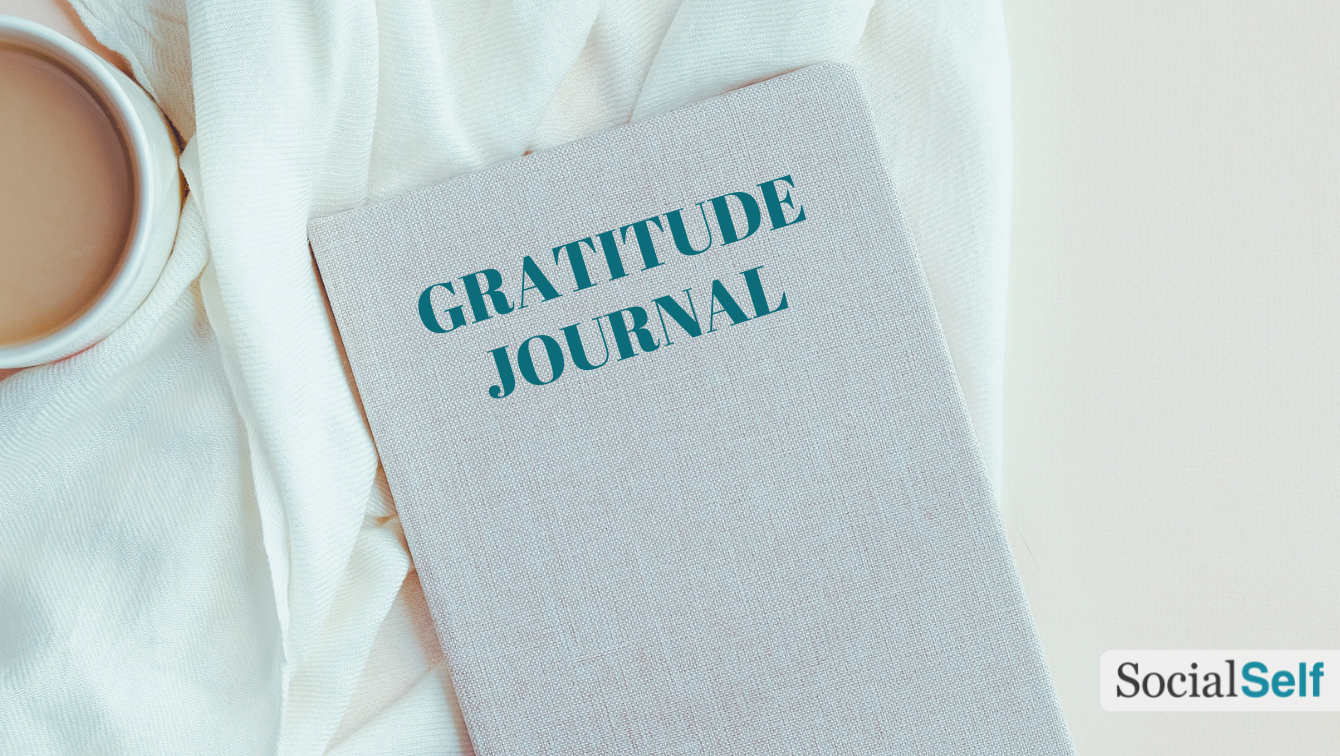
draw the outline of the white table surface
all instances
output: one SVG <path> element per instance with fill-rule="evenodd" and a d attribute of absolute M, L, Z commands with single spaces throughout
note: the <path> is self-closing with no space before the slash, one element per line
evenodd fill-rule
<path fill-rule="evenodd" d="M 1340 5 L 1330 0 L 1254 3 L 1201 0 L 1004 0 L 1013 62 L 1016 161 L 1005 397 L 1003 503 L 1012 544 L 1079 753 L 1124 755 L 1340 754 L 1340 714 L 1107 713 L 1099 704 L 1099 656 L 1108 649 L 1331 649 L 1340 647 L 1340 53 Z"/>

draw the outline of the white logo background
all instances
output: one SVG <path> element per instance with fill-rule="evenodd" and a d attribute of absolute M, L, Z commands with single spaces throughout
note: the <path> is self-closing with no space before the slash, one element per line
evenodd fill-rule
<path fill-rule="evenodd" d="M 1100 660 L 1101 703 L 1107 711 L 1287 711 L 1340 711 L 1340 651 L 1250 651 L 1238 650 L 1216 651 L 1107 651 Z M 1118 697 L 1118 688 L 1124 694 L 1130 693 L 1135 685 L 1119 677 L 1117 669 L 1128 662 L 1139 665 L 1138 674 L 1128 665 L 1125 673 L 1141 682 L 1151 673 L 1160 674 L 1163 680 L 1161 696 L 1149 697 L 1143 689 L 1134 697 Z M 1279 692 L 1292 691 L 1290 696 L 1277 695 L 1272 687 L 1259 697 L 1245 695 L 1243 688 L 1256 692 L 1262 687 L 1245 676 L 1244 667 L 1253 662 L 1265 664 L 1266 672 L 1253 668 L 1250 672 L 1270 686 L 1277 672 L 1289 673 L 1280 678 Z M 1221 678 L 1222 697 L 1192 697 L 1190 675 L 1197 673 L 1197 689 L 1204 691 L 1207 673 L 1217 673 Z M 1301 663 L 1309 675 L 1318 661 L 1322 663 L 1318 695 L 1314 695 L 1314 679 L 1297 680 Z M 1233 697 L 1228 697 L 1228 659 L 1234 660 Z M 1173 691 L 1183 695 L 1175 698 L 1167 688 L 1168 679 L 1177 672 L 1185 676 L 1175 681 Z M 1151 692 L 1160 692 L 1159 680 L 1151 679 L 1148 687 Z M 1306 696 L 1299 696 L 1299 685 L 1306 683 Z"/>

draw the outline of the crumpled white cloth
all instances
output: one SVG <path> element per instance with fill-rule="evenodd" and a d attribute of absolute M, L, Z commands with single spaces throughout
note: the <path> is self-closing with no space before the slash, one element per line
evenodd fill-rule
<path fill-rule="evenodd" d="M 470 750 L 408 553 L 323 300 L 304 236 L 308 218 L 396 195 L 822 60 L 851 60 L 864 74 L 891 170 L 924 262 L 989 468 L 997 470 L 1010 176 L 1008 82 L 1002 16 L 997 0 L 595 2 L 368 0 L 299 3 L 208 0 L 73 0 L 97 39 L 125 56 L 187 143 L 181 162 L 190 190 L 173 255 L 156 289 L 131 320 L 102 343 L 70 360 L 24 371 L 0 382 L 0 753 L 115 753 L 452 754 Z"/>

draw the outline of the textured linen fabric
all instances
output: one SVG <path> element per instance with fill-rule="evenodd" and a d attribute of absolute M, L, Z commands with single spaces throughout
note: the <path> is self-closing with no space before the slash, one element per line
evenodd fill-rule
<path fill-rule="evenodd" d="M 173 256 L 149 300 L 107 340 L 66 361 L 20 372 L 0 384 L 0 753 L 452 753 L 467 749 L 441 653 L 424 617 L 422 597 L 325 309 L 306 243 L 307 219 L 447 179 L 819 60 L 851 60 L 867 81 L 881 139 L 930 283 L 988 468 L 996 467 L 1009 180 L 1007 82 L 1002 19 L 996 1 L 860 2 L 432 3 L 409 0 L 246 4 L 210 0 L 73 0 L 97 39 L 127 58 L 137 79 L 158 101 L 185 141 L 182 166 L 190 191 Z"/>
<path fill-rule="evenodd" d="M 473 745 L 479 755 L 877 754 L 1063 756 L 1072 752 L 919 262 L 887 175 L 861 88 L 851 67 L 824 63 L 418 192 L 312 221 L 311 242 L 451 670 Z M 474 270 L 495 275 L 492 314 L 467 293 Z M 585 256 L 559 255 L 574 239 L 592 245 Z M 437 333 L 424 326 L 424 302 L 439 316 Z"/>

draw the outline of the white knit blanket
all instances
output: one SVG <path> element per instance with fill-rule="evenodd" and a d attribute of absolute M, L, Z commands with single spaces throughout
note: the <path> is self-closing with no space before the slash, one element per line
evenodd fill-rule
<path fill-rule="evenodd" d="M 190 189 L 173 255 L 156 288 L 134 317 L 102 343 L 71 359 L 0 380 L 0 753 L 160 753 L 407 754 L 469 751 L 443 661 L 304 238 L 308 219 L 418 188 L 819 61 L 850 60 L 863 73 L 903 207 L 917 241 L 989 469 L 997 470 L 1010 180 L 1008 78 L 1001 13 L 997 0 L 763 1 L 704 0 L 624 2 L 362 0 L 245 3 L 222 0 L 73 0 L 98 40 L 125 56 L 186 141 L 181 164 Z"/>

